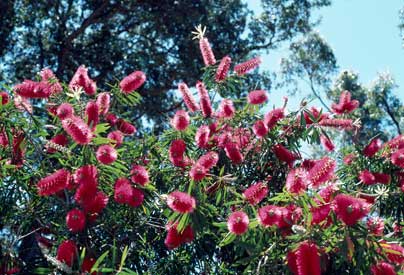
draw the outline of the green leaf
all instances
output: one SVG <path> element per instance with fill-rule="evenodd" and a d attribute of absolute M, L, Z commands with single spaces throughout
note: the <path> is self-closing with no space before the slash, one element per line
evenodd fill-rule
<path fill-rule="evenodd" d="M 225 237 L 219 244 L 219 246 L 225 246 L 231 243 L 235 240 L 237 236 L 234 234 L 229 232 Z"/>
<path fill-rule="evenodd" d="M 119 268 L 119 270 L 123 270 L 122 269 L 124 266 L 126 259 L 128 255 L 128 246 L 125 246 L 124 250 L 122 254 L 121 260 Z"/>
<path fill-rule="evenodd" d="M 109 253 L 109 251 L 107 251 L 103 253 L 97 260 L 93 266 L 90 273 L 96 271 L 98 271 L 98 268 L 100 265 L 104 260 Z"/>
<path fill-rule="evenodd" d="M 95 130 L 94 133 L 98 136 L 99 134 L 107 132 L 107 131 L 110 127 L 108 123 L 102 123 L 97 125 Z"/>

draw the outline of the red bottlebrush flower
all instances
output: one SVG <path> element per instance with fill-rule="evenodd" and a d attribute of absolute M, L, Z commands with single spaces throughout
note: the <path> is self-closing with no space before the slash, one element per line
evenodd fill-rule
<path fill-rule="evenodd" d="M 171 123 L 174 128 L 179 131 L 182 131 L 186 129 L 190 123 L 190 118 L 187 112 L 183 110 L 178 110 L 175 114 L 173 118 L 171 119 Z"/>
<path fill-rule="evenodd" d="M 87 199 L 82 202 L 82 205 L 85 211 L 90 214 L 97 214 L 101 213 L 108 203 L 109 199 L 107 195 L 100 191 L 97 192 L 97 193 L 90 198 Z"/>
<path fill-rule="evenodd" d="M 109 124 L 111 127 L 116 125 L 117 121 L 118 121 L 118 117 L 114 114 L 112 113 L 108 113 L 107 115 L 106 113 L 105 119 Z"/>
<path fill-rule="evenodd" d="M 181 244 L 186 243 L 191 243 L 194 238 L 194 233 L 192 227 L 188 224 L 183 231 L 184 232 L 179 232 L 177 231 L 178 223 L 174 224 L 170 223 L 166 226 L 167 231 L 167 235 L 165 239 L 165 244 L 168 249 L 174 249 L 180 246 Z"/>
<path fill-rule="evenodd" d="M 143 204 L 144 198 L 144 194 L 142 190 L 137 188 L 132 188 L 132 195 L 130 200 L 128 204 L 132 207 L 134 207 L 134 208 L 138 207 Z"/>
<path fill-rule="evenodd" d="M 372 275 L 395 275 L 397 274 L 394 267 L 390 264 L 386 262 L 380 262 L 376 264 L 371 266 L 371 271 Z"/>
<path fill-rule="evenodd" d="M 248 231 L 249 219 L 246 213 L 242 211 L 236 211 L 231 214 L 228 219 L 227 224 L 228 230 L 232 233 L 236 234 L 237 235 L 241 235 Z"/>
<path fill-rule="evenodd" d="M 70 240 L 64 240 L 59 246 L 57 250 L 57 260 L 58 260 L 62 262 L 71 267 L 77 257 L 78 250 L 76 245 L 74 241 Z"/>
<path fill-rule="evenodd" d="M 196 85 L 197 90 L 200 98 L 200 106 L 202 113 L 205 118 L 211 117 L 213 112 L 210 98 L 205 86 L 203 82 L 199 81 L 198 81 Z"/>
<path fill-rule="evenodd" d="M 211 151 L 207 153 L 200 157 L 196 163 L 204 168 L 208 170 L 214 167 L 217 163 L 219 159 L 219 154 L 213 151 Z"/>
<path fill-rule="evenodd" d="M 77 169 L 73 175 L 74 182 L 79 185 L 83 184 L 92 183 L 97 183 L 97 179 L 98 173 L 96 166 L 92 165 L 86 165 Z"/>
<path fill-rule="evenodd" d="M 265 90 L 255 90 L 253 91 L 252 91 L 248 94 L 247 99 L 248 103 L 253 105 L 257 105 L 265 103 L 268 99 L 267 94 Z"/>
<path fill-rule="evenodd" d="M 131 174 L 131 178 L 132 182 L 136 183 L 142 186 L 145 186 L 149 181 L 149 176 L 148 172 L 144 166 L 139 165 L 135 165 L 132 167 Z"/>
<path fill-rule="evenodd" d="M 47 98 L 51 95 L 51 91 L 50 87 L 47 83 L 41 82 L 37 82 L 29 80 L 24 80 L 24 82 L 20 84 L 17 84 L 14 88 L 14 92 L 22 97 L 29 98 Z"/>
<path fill-rule="evenodd" d="M 4 92 L 0 92 L 0 103 L 1 105 L 5 105 L 8 104 L 10 98 L 8 94 L 9 93 Z"/>
<path fill-rule="evenodd" d="M 326 182 L 330 180 L 334 177 L 334 171 L 336 166 L 336 162 L 330 158 L 329 157 L 325 157 L 316 162 L 316 163 L 313 168 L 312 168 L 308 171 L 308 175 L 307 178 L 312 187 L 317 187 Z"/>
<path fill-rule="evenodd" d="M 204 125 L 203 125 L 199 127 L 195 135 L 195 141 L 198 147 L 201 148 L 208 148 L 208 144 L 210 136 L 210 130 L 208 126 Z"/>
<path fill-rule="evenodd" d="M 379 173 L 373 173 L 374 176 L 377 183 L 385 184 L 389 184 L 391 181 L 391 176 L 389 174 Z"/>
<path fill-rule="evenodd" d="M 107 138 L 115 141 L 115 143 L 113 143 L 114 147 L 119 147 L 123 142 L 123 133 L 118 130 L 111 132 L 107 135 Z"/>
<path fill-rule="evenodd" d="M 87 182 L 83 182 L 83 183 L 79 185 L 74 196 L 74 200 L 78 203 L 82 204 L 88 201 L 91 201 L 96 194 L 97 192 L 97 187 L 98 183 L 93 181 L 89 181 Z"/>
<path fill-rule="evenodd" d="M 132 135 L 136 133 L 137 130 L 136 130 L 135 126 L 130 123 L 127 121 L 123 119 L 120 118 L 116 120 L 116 125 L 119 131 L 120 131 L 124 134 L 128 135 Z"/>
<path fill-rule="evenodd" d="M 89 101 L 86 106 L 85 111 L 85 112 L 87 119 L 87 125 L 94 131 L 99 121 L 99 108 L 96 102 L 94 101 Z"/>
<path fill-rule="evenodd" d="M 41 77 L 41 81 L 46 83 L 50 86 L 51 92 L 51 94 L 55 94 L 59 93 L 63 91 L 63 89 L 59 81 L 54 74 L 49 68 L 45 68 L 39 73 Z"/>
<path fill-rule="evenodd" d="M 273 150 L 277 158 L 281 161 L 287 163 L 289 167 L 293 167 L 294 161 L 295 163 L 296 158 L 295 154 L 290 151 L 284 146 L 280 144 L 278 144 L 273 146 Z"/>
<path fill-rule="evenodd" d="M 259 66 L 259 65 L 261 62 L 261 58 L 259 57 L 255 57 L 245 62 L 238 64 L 234 67 L 234 71 L 240 76 L 243 75 Z"/>
<path fill-rule="evenodd" d="M 338 104 L 333 103 L 331 107 L 334 113 L 341 115 L 345 113 L 348 114 L 354 111 L 359 105 L 359 101 L 355 100 L 351 100 L 351 93 L 347 91 L 343 91 L 340 96 L 340 99 Z"/>
<path fill-rule="evenodd" d="M 226 132 L 221 133 L 218 138 L 218 147 L 223 148 L 229 143 L 233 143 L 232 135 L 231 132 L 228 131 L 224 131 Z"/>
<path fill-rule="evenodd" d="M 383 242 L 381 245 L 383 250 L 382 250 L 386 255 L 390 262 L 394 263 L 395 264 L 400 265 L 404 264 L 404 247 L 401 246 L 397 244 L 392 243 L 388 243 Z"/>
<path fill-rule="evenodd" d="M 265 124 L 263 120 L 257 120 L 253 126 L 253 131 L 258 138 L 263 138 L 268 132 L 268 128 L 266 124 Z"/>
<path fill-rule="evenodd" d="M 91 273 L 91 270 L 94 265 L 96 261 L 96 259 L 92 257 L 88 257 L 86 256 L 83 260 L 81 267 L 81 271 L 86 273 L 84 274 L 88 274 L 95 275 L 98 273 L 94 272 Z"/>
<path fill-rule="evenodd" d="M 142 86 L 146 80 L 146 75 L 141 71 L 135 71 L 124 78 L 123 78 L 119 85 L 123 93 L 128 94 L 136 90 Z"/>
<path fill-rule="evenodd" d="M 195 100 L 186 83 L 179 83 L 178 85 L 178 89 L 181 94 L 185 104 L 189 110 L 191 112 L 195 112 L 200 109 L 199 108 Z"/>
<path fill-rule="evenodd" d="M 65 146 L 68 144 L 68 140 L 66 136 L 63 134 L 59 134 L 55 136 L 49 141 L 53 143 L 64 147 Z M 55 153 L 57 150 L 53 148 L 49 147 L 47 147 L 47 152 L 53 154 L 51 153 Z M 1 140 L 1 136 L 0 138 Z M 1 145 L 1 141 L 0 143 Z"/>
<path fill-rule="evenodd" d="M 38 190 L 38 194 L 41 196 L 48 196 L 56 193 L 64 189 L 65 189 L 68 184 L 70 178 L 70 174 L 67 170 L 63 169 L 59 169 L 61 170 L 58 170 L 52 174 L 40 180 L 37 185 Z"/>
<path fill-rule="evenodd" d="M 363 155 L 368 157 L 372 157 L 381 149 L 382 145 L 382 141 L 380 139 L 374 138 L 363 150 Z"/>
<path fill-rule="evenodd" d="M 332 221 L 329 219 L 329 215 L 331 211 L 331 207 L 330 204 L 321 204 L 316 207 L 312 207 L 311 206 L 310 211 L 312 215 L 312 219 L 311 224 L 314 225 L 319 224 L 326 220 L 327 220 L 326 226 Z"/>
<path fill-rule="evenodd" d="M 323 147 L 329 152 L 330 152 L 334 151 L 335 147 L 335 146 L 330 138 L 324 135 L 321 135 L 320 137 L 320 141 Z"/>
<path fill-rule="evenodd" d="M 230 66 L 231 62 L 231 58 L 228 56 L 224 56 L 226 57 L 223 57 L 217 69 L 215 76 L 215 81 L 218 82 L 222 82 L 226 77 L 228 73 Z"/>
<path fill-rule="evenodd" d="M 192 213 L 196 206 L 196 202 L 194 198 L 190 195 L 186 193 L 178 191 L 175 191 L 167 195 L 167 204 L 173 211 L 181 213 Z"/>
<path fill-rule="evenodd" d="M 350 130 L 354 128 L 353 121 L 350 119 L 323 119 L 318 123 L 320 126 L 327 127 Z"/>
<path fill-rule="evenodd" d="M 174 140 L 172 141 L 170 146 L 169 151 L 170 156 L 175 157 L 182 157 L 185 152 L 186 148 L 186 143 L 181 139 L 177 139 L 179 140 Z"/>
<path fill-rule="evenodd" d="M 404 149 L 401 149 L 395 152 L 391 155 L 391 162 L 395 165 L 401 168 L 404 168 Z"/>
<path fill-rule="evenodd" d="M 225 152 L 227 157 L 235 164 L 239 164 L 243 162 L 244 158 L 240 150 L 240 148 L 238 144 L 233 142 L 228 142 L 225 146 Z"/>
<path fill-rule="evenodd" d="M 296 250 L 288 253 L 288 265 L 292 272 L 297 275 L 321 275 L 321 266 L 319 252 L 317 245 L 313 243 L 308 241 L 303 241 L 305 242 L 301 242 Z"/>
<path fill-rule="evenodd" d="M 112 163 L 117 159 L 118 155 L 117 151 L 111 146 L 109 145 L 102 145 L 97 149 L 96 153 L 96 157 L 99 162 L 103 164 L 107 165 Z"/>
<path fill-rule="evenodd" d="M 110 94 L 106 92 L 104 92 L 97 95 L 96 103 L 98 107 L 99 115 L 104 115 L 104 116 L 108 113 L 110 106 Z"/>
<path fill-rule="evenodd" d="M 370 233 L 378 236 L 382 236 L 383 235 L 384 225 L 384 220 L 378 217 L 372 217 L 367 220 L 367 227 Z"/>
<path fill-rule="evenodd" d="M 296 169 L 291 169 L 288 174 L 286 180 L 286 184 L 285 186 L 287 191 L 293 194 L 299 194 L 304 193 L 307 188 L 306 179 L 306 172 L 304 169 L 300 168 L 294 168 Z"/>
<path fill-rule="evenodd" d="M 26 111 L 31 114 L 33 113 L 33 108 L 31 104 L 28 99 L 28 98 L 17 95 L 14 98 L 14 103 L 15 107 L 21 111 Z"/>
<path fill-rule="evenodd" d="M 264 121 L 268 128 L 268 129 L 272 129 L 280 120 L 284 118 L 284 109 L 282 108 L 276 108 L 278 109 L 274 109 L 267 113 L 264 117 Z"/>
<path fill-rule="evenodd" d="M 346 165 L 350 165 L 354 160 L 356 158 L 354 154 L 348 154 L 344 157 L 343 161 Z"/>
<path fill-rule="evenodd" d="M 191 168 L 189 172 L 189 175 L 192 180 L 196 181 L 200 181 L 205 177 L 207 173 L 207 169 L 200 164 L 199 163 L 195 163 Z"/>
<path fill-rule="evenodd" d="M 90 143 L 93 137 L 93 135 L 91 131 L 88 126 L 81 118 L 73 116 L 62 121 L 62 125 L 64 129 L 72 138 L 75 142 L 82 145 Z"/>
<path fill-rule="evenodd" d="M 86 222 L 85 215 L 82 211 L 76 208 L 77 209 L 73 209 L 68 212 L 66 218 L 66 223 L 69 230 L 70 231 L 74 233 L 82 231 L 85 227 Z"/>
<path fill-rule="evenodd" d="M 317 194 L 321 197 L 323 201 L 327 203 L 331 201 L 332 197 L 336 191 L 340 190 L 339 189 L 336 185 L 332 184 L 325 187 L 319 191 L 318 192 Z M 315 200 L 318 202 L 319 202 L 316 198 Z"/>
<path fill-rule="evenodd" d="M 268 193 L 268 189 L 267 185 L 261 182 L 259 182 L 257 183 L 252 185 L 243 192 L 243 197 L 252 205 L 256 205 L 262 201 L 267 195 Z"/>
<path fill-rule="evenodd" d="M 272 205 L 268 205 L 258 209 L 258 214 L 257 216 L 259 223 L 265 227 L 273 226 L 277 226 L 279 228 L 283 228 L 292 226 L 291 214 L 290 210 L 284 207 L 280 207 Z"/>
<path fill-rule="evenodd" d="M 79 89 L 77 88 L 82 88 L 87 95 L 94 95 L 96 92 L 96 84 L 88 75 L 88 70 L 85 66 L 81 65 L 76 71 L 74 75 L 69 84 L 69 88 L 72 90 Z"/>
<path fill-rule="evenodd" d="M 56 112 L 56 116 L 57 115 L 59 119 L 64 120 L 64 119 L 72 117 L 74 114 L 74 110 L 71 104 L 67 103 L 63 103 L 57 108 Z"/>
<path fill-rule="evenodd" d="M 384 147 L 385 148 L 389 149 L 392 152 L 394 152 L 400 149 L 404 149 L 404 135 L 399 135 L 386 143 Z"/>
<path fill-rule="evenodd" d="M 114 188 L 114 198 L 117 203 L 124 204 L 128 204 L 130 201 L 132 197 L 132 187 L 128 179 L 124 178 L 120 178 L 116 180 Z"/>
<path fill-rule="evenodd" d="M 336 213 L 338 218 L 342 220 L 346 225 L 351 226 L 357 223 L 361 219 L 363 218 L 369 213 L 371 205 L 362 199 L 343 194 L 339 194 L 334 198 L 333 203 L 334 212 Z"/>
<path fill-rule="evenodd" d="M 376 183 L 376 179 L 374 175 L 368 170 L 364 170 L 359 173 L 359 178 L 364 184 L 368 185 L 372 185 Z"/>
<path fill-rule="evenodd" d="M 233 103 L 233 101 L 229 99 L 223 99 L 220 104 L 219 109 L 218 116 L 220 117 L 227 118 L 231 118 L 233 117 L 235 113 L 235 109 Z"/>
<path fill-rule="evenodd" d="M 217 62 L 216 61 L 215 57 L 208 40 L 207 38 L 201 37 L 201 38 L 199 41 L 199 45 L 202 56 L 206 67 L 213 65 Z"/>

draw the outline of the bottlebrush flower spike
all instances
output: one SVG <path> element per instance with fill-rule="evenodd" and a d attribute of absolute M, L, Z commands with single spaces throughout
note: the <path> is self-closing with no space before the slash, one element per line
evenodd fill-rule
<path fill-rule="evenodd" d="M 334 198 L 333 203 L 334 212 L 336 213 L 338 218 L 342 220 L 346 225 L 351 226 L 357 223 L 361 219 L 363 218 L 369 213 L 371 205 L 364 200 L 359 198 L 351 197 L 353 196 L 343 194 L 339 194 Z"/>
<path fill-rule="evenodd" d="M 297 159 L 295 155 L 295 154 L 290 151 L 284 146 L 280 144 L 278 144 L 273 146 L 273 150 L 277 158 L 281 161 L 287 163 L 289 167 L 293 167 L 293 165 L 296 159 Z"/>
<path fill-rule="evenodd" d="M 329 152 L 330 152 L 334 151 L 335 147 L 335 146 L 331 139 L 328 137 L 324 135 L 321 135 L 320 137 L 320 141 L 323 147 Z"/>
<path fill-rule="evenodd" d="M 114 188 L 114 198 L 117 203 L 123 204 L 127 204 L 131 201 L 132 195 L 132 187 L 128 179 L 124 178 L 120 178 L 116 180 Z"/>
<path fill-rule="evenodd" d="M 355 125 L 354 125 L 352 120 L 350 119 L 323 119 L 318 123 L 320 126 L 333 128 L 344 129 L 348 130 L 353 129 Z"/>
<path fill-rule="evenodd" d="M 257 217 L 260 224 L 265 227 L 273 226 L 277 226 L 279 228 L 291 227 L 292 226 L 292 222 L 291 218 L 292 214 L 289 209 L 285 207 L 281 207 L 273 205 L 266 205 L 268 206 L 261 207 L 258 211 Z"/>
<path fill-rule="evenodd" d="M 228 73 L 230 66 L 231 62 L 231 58 L 228 56 L 224 56 L 226 57 L 223 57 L 219 65 L 215 75 L 215 81 L 218 82 L 222 82 L 226 77 Z"/>
<path fill-rule="evenodd" d="M 252 91 L 248 94 L 247 99 L 248 103 L 253 105 L 257 105 L 265 103 L 268 99 L 268 98 L 267 94 L 265 90 L 256 90 Z"/>
<path fill-rule="evenodd" d="M 7 134 L 4 130 L 1 131 L 0 129 L 0 145 L 3 147 L 7 147 L 9 144 L 9 142 Z"/>
<path fill-rule="evenodd" d="M 98 182 L 94 181 L 83 181 L 78 187 L 74 196 L 74 200 L 78 203 L 80 204 L 84 204 L 86 202 L 91 201 L 94 197 L 96 195 L 97 191 Z"/>
<path fill-rule="evenodd" d="M 165 244 L 168 249 L 174 249 L 185 243 L 191 243 L 194 238 L 194 233 L 192 227 L 188 224 L 183 231 L 184 232 L 179 232 L 177 231 L 178 223 L 173 224 L 169 222 L 166 227 L 167 231 L 167 235 L 165 239 Z"/>
<path fill-rule="evenodd" d="M 51 94 L 55 94 L 59 93 L 63 91 L 63 89 L 59 81 L 54 74 L 49 68 L 44 68 L 39 74 L 41 77 L 41 82 L 45 82 L 46 83 L 50 86 Z"/>
<path fill-rule="evenodd" d="M 296 169 L 291 169 L 288 174 L 286 180 L 286 184 L 285 186 L 287 191 L 293 194 L 300 194 L 305 192 L 307 188 L 306 177 L 306 171 L 302 168 L 294 168 Z"/>
<path fill-rule="evenodd" d="M 132 186 L 132 195 L 130 200 L 128 204 L 132 207 L 136 208 L 137 207 L 141 206 L 144 200 L 144 194 L 142 190 L 138 188 L 133 188 Z"/>
<path fill-rule="evenodd" d="M 356 156 L 353 154 L 347 154 L 343 159 L 344 164 L 349 165 L 356 159 Z"/>
<path fill-rule="evenodd" d="M 189 175 L 192 180 L 196 181 L 200 181 L 205 178 L 206 175 L 208 171 L 207 170 L 205 167 L 198 163 L 195 163 L 191 168 L 189 172 Z"/>
<path fill-rule="evenodd" d="M 207 38 L 203 37 L 201 37 L 199 41 L 199 45 L 202 56 L 206 67 L 213 65 L 216 63 L 216 59 L 213 52 L 209 42 Z"/>
<path fill-rule="evenodd" d="M 387 243 L 384 241 L 383 240 L 380 244 L 380 245 L 382 248 L 382 252 L 386 255 L 390 262 L 394 263 L 395 264 L 400 265 L 404 264 L 404 248 L 401 246 L 397 244 L 393 243 Z"/>
<path fill-rule="evenodd" d="M 354 111 L 359 105 L 359 101 L 355 100 L 351 100 L 351 93 L 348 91 L 343 91 L 340 96 L 340 99 L 338 104 L 333 103 L 331 107 L 334 113 L 341 115 L 345 113 L 348 114 Z"/>
<path fill-rule="evenodd" d="M 56 259 L 62 262 L 71 267 L 76 259 L 78 254 L 78 250 L 76 245 L 74 241 L 70 240 L 64 240 L 59 246 L 57 250 L 57 255 Z"/>
<path fill-rule="evenodd" d="M 243 162 L 244 158 L 240 150 L 240 148 L 238 144 L 233 142 L 227 142 L 224 149 L 225 149 L 226 156 L 235 164 L 239 164 Z"/>
<path fill-rule="evenodd" d="M 99 108 L 95 101 L 89 101 L 86 106 L 85 110 L 85 114 L 87 119 L 87 125 L 94 131 L 96 127 L 99 122 Z"/>
<path fill-rule="evenodd" d="M 245 62 L 238 64 L 234 67 L 234 71 L 240 76 L 245 74 L 259 66 L 261 63 L 261 58 L 259 57 L 255 57 Z"/>
<path fill-rule="evenodd" d="M 128 135 L 132 135 L 136 133 L 137 130 L 136 130 L 135 126 L 130 123 L 127 121 L 123 119 L 120 118 L 116 120 L 116 125 L 119 131 L 120 131 L 124 134 Z"/>
<path fill-rule="evenodd" d="M 76 208 L 69 211 L 66 216 L 66 223 L 69 230 L 70 231 L 74 233 L 82 231 L 85 227 L 86 221 L 85 214 L 79 209 Z"/>
<path fill-rule="evenodd" d="M 208 148 L 208 144 L 210 136 L 210 129 L 207 125 L 203 125 L 199 127 L 195 135 L 195 141 L 198 147 L 201 148 Z"/>
<path fill-rule="evenodd" d="M 388 174 L 382 173 L 378 173 L 374 172 L 373 174 L 377 183 L 385 184 L 389 184 L 391 181 L 391 176 Z"/>
<path fill-rule="evenodd" d="M 253 131 L 255 135 L 259 138 L 261 138 L 265 137 L 268 132 L 268 128 L 263 120 L 259 120 L 255 122 L 253 126 Z"/>
<path fill-rule="evenodd" d="M 118 130 L 110 132 L 107 136 L 107 138 L 115 141 L 115 143 L 113 143 L 114 147 L 119 147 L 123 142 L 123 133 Z"/>
<path fill-rule="evenodd" d="M 233 103 L 233 101 L 229 99 L 223 99 L 220 104 L 219 109 L 218 116 L 224 118 L 228 118 L 228 119 L 233 117 L 235 113 L 235 109 Z"/>
<path fill-rule="evenodd" d="M 57 108 L 56 112 L 56 116 L 57 115 L 59 119 L 64 120 L 64 119 L 72 117 L 74 114 L 74 110 L 71 104 L 67 103 L 63 103 Z"/>
<path fill-rule="evenodd" d="M 8 94 L 8 93 L 0 91 L 0 103 L 1 105 L 5 105 L 8 104 L 8 103 L 10 99 L 10 98 Z"/>
<path fill-rule="evenodd" d="M 181 157 L 184 155 L 186 148 L 186 143 L 181 139 L 177 139 L 179 140 L 174 140 L 172 141 L 170 146 L 169 151 L 170 156 L 175 157 Z"/>
<path fill-rule="evenodd" d="M 374 235 L 381 236 L 383 235 L 384 225 L 384 220 L 378 217 L 372 217 L 367 220 L 367 227 L 370 233 Z"/>
<path fill-rule="evenodd" d="M 391 150 L 391 152 L 394 152 L 400 149 L 404 149 L 404 135 L 399 135 L 389 141 L 385 144 L 384 148 Z"/>
<path fill-rule="evenodd" d="M 321 275 L 321 266 L 319 252 L 317 245 L 309 241 L 301 242 L 296 250 L 288 253 L 288 265 L 293 273 L 297 275 Z"/>
<path fill-rule="evenodd" d="M 231 214 L 228 219 L 227 224 L 228 230 L 232 233 L 237 235 L 241 235 L 248 231 L 249 219 L 246 213 L 242 211 L 236 211 Z"/>
<path fill-rule="evenodd" d="M 363 155 L 369 157 L 373 157 L 382 147 L 382 142 L 380 139 L 374 138 L 376 139 L 372 139 L 370 143 L 363 149 Z"/>
<path fill-rule="evenodd" d="M 181 94 L 185 104 L 190 112 L 195 112 L 200 109 L 199 108 L 194 98 L 187 85 L 187 84 L 182 82 L 178 84 L 178 89 Z"/>
<path fill-rule="evenodd" d="M 20 84 L 17 84 L 14 88 L 14 92 L 22 97 L 29 98 L 48 98 L 51 94 L 51 90 L 50 86 L 46 83 L 42 82 L 37 82 L 29 80 L 24 80 L 24 82 Z"/>
<path fill-rule="evenodd" d="M 119 85 L 123 93 L 128 94 L 136 90 L 142 86 L 146 80 L 146 75 L 141 71 L 135 71 L 124 78 L 123 78 Z"/>
<path fill-rule="evenodd" d="M 401 168 L 404 168 L 404 149 L 400 149 L 392 154 L 390 159 L 393 164 Z"/>
<path fill-rule="evenodd" d="M 96 153 L 96 157 L 99 162 L 103 164 L 107 165 L 112 163 L 117 159 L 118 155 L 117 151 L 111 146 L 109 145 L 102 145 L 97 149 Z"/>
<path fill-rule="evenodd" d="M 133 165 L 131 172 L 131 178 L 132 182 L 136 183 L 142 186 L 145 186 L 149 181 L 149 176 L 148 172 L 144 166 L 138 165 Z"/>
<path fill-rule="evenodd" d="M 360 181 L 367 185 L 372 185 L 376 183 L 376 179 L 374 175 L 368 170 L 364 170 L 360 172 L 359 177 Z"/>
<path fill-rule="evenodd" d="M 322 203 L 316 206 L 317 207 L 314 206 L 310 208 L 310 213 L 311 211 L 312 217 L 311 224 L 314 225 L 319 224 L 327 220 L 327 221 L 324 226 L 326 227 L 332 223 L 332 220 L 328 217 L 331 217 L 329 215 L 331 211 L 331 207 L 330 204 L 324 204 Z"/>
<path fill-rule="evenodd" d="M 243 192 L 243 197 L 252 205 L 256 205 L 259 203 L 267 196 L 268 192 L 268 188 L 266 184 L 262 182 L 258 182 L 258 183 L 252 185 Z"/>
<path fill-rule="evenodd" d="M 205 118 L 211 117 L 213 112 L 210 98 L 205 86 L 203 82 L 199 81 L 198 81 L 196 85 L 197 90 L 200 98 L 200 106 L 202 113 Z"/>
<path fill-rule="evenodd" d="M 111 127 L 116 125 L 117 121 L 118 121 L 118 117 L 114 114 L 112 113 L 108 113 L 105 117 L 105 119 L 109 124 Z"/>
<path fill-rule="evenodd" d="M 265 124 L 267 125 L 268 129 L 272 129 L 280 120 L 284 118 L 284 108 L 278 108 L 272 110 L 266 114 L 265 113 L 264 120 Z"/>
<path fill-rule="evenodd" d="M 83 260 L 81 267 L 81 272 L 85 272 L 83 273 L 86 274 L 97 275 L 97 271 L 96 273 L 95 271 L 91 273 L 91 270 L 95 263 L 96 263 L 96 259 L 95 258 L 86 256 Z"/>
<path fill-rule="evenodd" d="M 75 142 L 82 145 L 90 143 L 93 137 L 93 135 L 87 124 L 80 118 L 78 117 L 73 116 L 71 117 L 63 120 L 62 123 L 63 128 L 72 138 Z"/>
<path fill-rule="evenodd" d="M 175 191 L 167 195 L 167 204 L 173 211 L 181 213 L 192 213 L 196 206 L 196 202 L 194 198 L 190 195 L 186 193 L 178 191 Z"/>
<path fill-rule="evenodd" d="M 98 105 L 99 114 L 104 116 L 108 113 L 110 106 L 110 94 L 106 92 L 104 92 L 99 94 L 98 95 L 96 101 L 97 107 Z"/>
<path fill-rule="evenodd" d="M 76 71 L 74 75 L 69 84 L 69 88 L 72 90 L 76 90 L 80 88 L 82 88 L 87 95 L 94 95 L 96 92 L 96 84 L 88 75 L 88 69 L 83 65 L 81 65 Z"/>
<path fill-rule="evenodd" d="M 90 183 L 97 183 L 98 172 L 96 166 L 92 165 L 86 165 L 77 169 L 73 175 L 74 182 L 78 185 L 80 185 Z"/>
<path fill-rule="evenodd" d="M 59 134 L 55 136 L 49 141 L 52 142 L 54 144 L 64 147 L 68 144 L 68 140 L 66 136 L 63 134 Z M 50 146 L 47 146 L 47 152 L 51 154 L 56 152 L 57 150 L 54 148 Z M 1 137 L 0 139 L 1 140 Z M 1 145 L 1 142 L 0 143 Z"/>
<path fill-rule="evenodd" d="M 190 123 L 190 118 L 187 112 L 183 110 L 179 110 L 175 113 L 174 117 L 171 120 L 171 124 L 175 129 L 179 131 L 183 131 L 187 128 Z"/>
<path fill-rule="evenodd" d="M 100 191 L 97 192 L 97 193 L 90 198 L 87 199 L 82 201 L 82 206 L 87 213 L 91 215 L 98 214 L 102 212 L 102 211 L 106 206 L 108 204 L 109 198 L 107 195 Z"/>
<path fill-rule="evenodd" d="M 316 188 L 317 187 L 326 182 L 330 180 L 334 177 L 334 172 L 336 165 L 336 161 L 328 157 L 325 157 L 317 161 L 313 168 L 311 168 L 308 172 L 307 180 L 308 180 L 312 187 Z"/>
<path fill-rule="evenodd" d="M 37 185 L 38 190 L 38 194 L 41 196 L 48 196 L 56 193 L 64 189 L 65 189 L 68 184 L 70 178 L 70 174 L 67 170 L 63 169 L 59 169 L 61 170 L 58 170 L 52 174 L 40 180 Z"/>
<path fill-rule="evenodd" d="M 386 262 L 380 262 L 376 264 L 371 266 L 371 271 L 372 275 L 395 275 L 397 274 L 394 267 L 390 264 Z"/>
<path fill-rule="evenodd" d="M 216 166 L 217 163 L 219 159 L 219 154 L 213 151 L 211 151 L 207 153 L 200 157 L 196 163 L 201 166 L 205 168 L 207 170 L 209 170 L 215 166 Z"/>

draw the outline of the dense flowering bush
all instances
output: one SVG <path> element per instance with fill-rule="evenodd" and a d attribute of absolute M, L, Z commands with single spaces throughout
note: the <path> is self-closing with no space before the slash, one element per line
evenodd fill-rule
<path fill-rule="evenodd" d="M 360 129 L 360 122 L 349 117 L 360 104 L 345 90 L 341 95 L 340 101 L 331 105 L 332 114 L 303 102 L 298 110 L 287 112 L 287 99 L 284 105 L 273 109 L 263 108 L 271 98 L 267 91 L 245 86 L 244 80 L 262 61 L 256 57 L 233 66 L 231 57 L 225 56 L 218 63 L 207 39 L 201 32 L 198 37 L 205 66 L 201 81 L 194 83 L 179 82 L 178 89 L 185 106 L 171 115 L 165 131 L 159 136 L 140 136 L 130 116 L 130 109 L 141 101 L 136 91 L 148 79 L 142 71 L 136 71 L 125 77 L 108 92 L 99 90 L 84 66 L 80 66 L 68 85 L 59 82 L 48 68 L 41 71 L 37 80 L 27 80 L 1 93 L 0 156 L 2 185 L 21 194 L 14 207 L 35 216 L 38 225 L 29 233 L 34 235 L 51 267 L 67 273 L 94 272 L 118 272 L 129 275 L 136 266 L 131 260 L 131 249 L 136 249 L 147 234 L 134 238 L 132 228 L 150 227 L 158 233 L 158 238 L 143 241 L 164 244 L 168 255 L 189 245 L 197 251 L 205 239 L 216 243 L 213 257 L 228 264 L 227 273 L 231 273 L 233 267 L 244 266 L 244 272 L 305 275 L 312 274 L 396 274 L 403 271 L 404 249 L 399 242 L 402 238 L 401 220 L 394 216 L 385 216 L 381 209 L 391 198 L 403 201 L 404 181 L 404 136 L 399 136 L 384 144 L 375 137 L 365 148 L 354 146 L 337 153 L 332 137 L 334 132 L 347 131 L 354 136 Z M 301 150 L 304 143 L 323 147 L 326 153 L 315 158 L 306 157 Z M 3 270 L 26 264 L 10 254 L 4 254 Z M 110 239 L 127 245 L 121 252 L 121 261 L 116 261 L 116 245 L 112 246 L 114 256 L 109 260 Z M 224 96 L 236 89 L 244 89 L 245 99 L 234 99 Z M 206 266 L 200 266 L 198 271 L 209 270 Z M 13 224 L 9 230 L 15 230 L 19 225 Z M 195 84 L 195 94 L 190 87 Z"/>

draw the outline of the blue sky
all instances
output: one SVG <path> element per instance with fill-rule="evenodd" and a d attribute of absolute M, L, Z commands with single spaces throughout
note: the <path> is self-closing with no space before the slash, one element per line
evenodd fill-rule
<path fill-rule="evenodd" d="M 389 71 L 395 79 L 399 86 L 394 93 L 404 101 L 404 50 L 402 41 L 398 27 L 399 21 L 399 11 L 404 5 L 404 1 L 400 0 L 334 0 L 330 7 L 324 8 L 314 14 L 318 17 L 322 17 L 322 21 L 317 29 L 333 49 L 341 70 L 350 69 L 359 73 L 360 79 L 362 83 L 370 83 L 376 76 L 378 72 L 382 72 Z M 281 48 L 279 51 L 263 56 L 264 61 L 263 68 L 279 69 L 279 59 L 287 54 L 287 48 Z M 248 1 L 248 3 L 255 11 L 259 10 L 259 0 Z M 283 96 L 276 96 L 278 103 Z"/>

